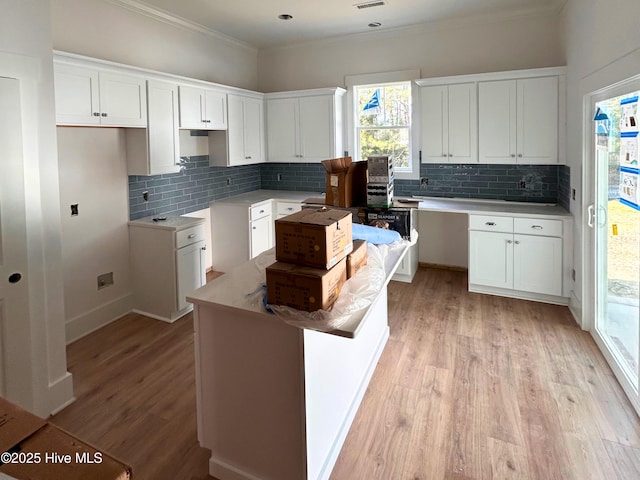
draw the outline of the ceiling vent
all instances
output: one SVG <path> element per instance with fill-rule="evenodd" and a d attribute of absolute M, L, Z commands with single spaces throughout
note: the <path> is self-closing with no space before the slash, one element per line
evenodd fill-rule
<path fill-rule="evenodd" d="M 386 5 L 387 2 L 386 2 L 382 0 L 374 0 L 372 1 L 355 4 L 353 5 L 358 9 L 364 9 Z"/>

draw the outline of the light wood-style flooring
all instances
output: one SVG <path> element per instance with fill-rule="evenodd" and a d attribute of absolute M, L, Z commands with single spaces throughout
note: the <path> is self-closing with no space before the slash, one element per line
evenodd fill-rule
<path fill-rule="evenodd" d="M 330 480 L 424 480 L 457 479 L 628 480 L 640 478 L 640 422 L 590 335 L 578 328 L 567 308 L 466 292 L 466 273 L 420 268 L 412 285 L 392 282 L 389 288 L 390 338 L 336 464 Z M 172 325 L 132 314 L 68 346 L 68 370 L 73 373 L 77 401 L 51 420 L 55 423 L 132 465 L 135 480 L 209 480 L 207 473 L 208 451 L 199 447 L 196 438 L 193 333 L 191 314 Z"/>

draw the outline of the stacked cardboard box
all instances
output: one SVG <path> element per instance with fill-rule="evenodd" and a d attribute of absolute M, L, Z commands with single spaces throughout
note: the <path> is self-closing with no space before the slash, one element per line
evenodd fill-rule
<path fill-rule="evenodd" d="M 327 206 L 342 207 L 363 206 L 366 201 L 367 169 L 367 162 L 352 162 L 352 157 L 344 157 L 322 161 L 327 173 L 326 178 L 326 187 L 325 202 Z"/>
<path fill-rule="evenodd" d="M 352 233 L 352 216 L 350 211 L 323 208 L 317 209 L 308 208 L 275 221 L 276 245 L 276 263 L 266 268 L 267 299 L 270 304 L 283 305 L 310 312 L 322 309 L 326 310 L 335 302 L 347 277 L 346 257 L 353 250 Z"/>
<path fill-rule="evenodd" d="M 367 205 L 371 207 L 390 207 L 393 201 L 393 184 L 394 178 L 393 161 L 393 157 L 389 155 L 381 155 L 377 156 L 371 156 L 367 159 L 369 180 L 367 184 Z"/>

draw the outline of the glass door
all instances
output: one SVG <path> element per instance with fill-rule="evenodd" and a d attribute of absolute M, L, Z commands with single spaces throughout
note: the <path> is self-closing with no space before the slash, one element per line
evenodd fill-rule
<path fill-rule="evenodd" d="M 640 145 L 638 121 L 638 91 L 631 90 L 626 93 L 609 96 L 602 94 L 594 98 L 594 147 L 595 187 L 594 204 L 589 207 L 589 224 L 593 229 L 594 277 L 594 336 L 622 386 L 640 415 L 639 385 L 640 325 L 639 301 L 640 296 L 640 202 L 638 153 Z"/>

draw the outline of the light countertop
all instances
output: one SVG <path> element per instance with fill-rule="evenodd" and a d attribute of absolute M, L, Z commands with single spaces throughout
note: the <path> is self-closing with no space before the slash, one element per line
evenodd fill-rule
<path fill-rule="evenodd" d="M 145 217 L 127 222 L 128 225 L 137 227 L 152 228 L 177 231 L 204 223 L 205 219 L 204 218 L 181 216 L 155 215 L 153 216 Z M 154 221 L 153 218 L 166 218 L 166 220 L 158 221 Z"/>
<path fill-rule="evenodd" d="M 278 190 L 263 190 L 261 189 L 233 196 L 218 200 L 214 200 L 212 203 L 240 204 L 249 206 L 250 205 L 257 204 L 264 201 L 277 200 L 297 202 L 301 202 L 309 198 L 315 198 L 320 197 L 323 195 L 317 192 Z"/>
<path fill-rule="evenodd" d="M 466 199 L 431 197 L 407 197 L 396 199 L 393 206 L 416 208 L 420 211 L 433 211 L 438 212 L 504 216 L 521 215 L 537 218 L 572 218 L 571 213 L 559 205 L 528 202 L 516 202 L 497 200 Z"/>

